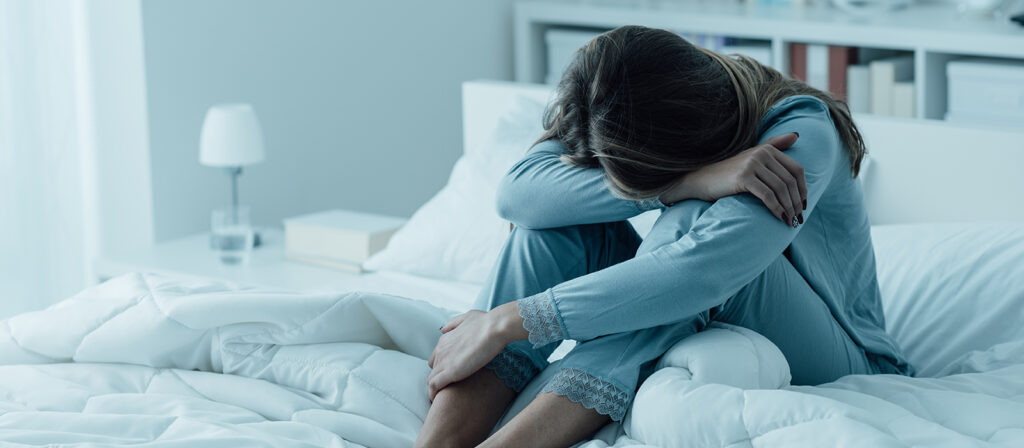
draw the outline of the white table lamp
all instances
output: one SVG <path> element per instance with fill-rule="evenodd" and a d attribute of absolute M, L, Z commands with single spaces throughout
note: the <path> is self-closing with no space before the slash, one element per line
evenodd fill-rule
<path fill-rule="evenodd" d="M 264 157 L 264 146 L 261 125 L 251 105 L 243 103 L 213 105 L 206 113 L 200 137 L 200 163 L 204 165 L 224 168 L 231 179 L 231 210 L 237 213 L 239 204 L 237 182 L 243 166 L 261 162 Z"/>
<path fill-rule="evenodd" d="M 241 174 L 242 166 L 261 162 L 264 157 L 264 146 L 261 125 L 251 105 L 242 103 L 215 105 L 209 109 L 204 121 L 200 139 L 200 162 L 204 165 L 225 168 L 232 177 L 232 207 L 238 206 L 237 185 L 237 176 Z"/>

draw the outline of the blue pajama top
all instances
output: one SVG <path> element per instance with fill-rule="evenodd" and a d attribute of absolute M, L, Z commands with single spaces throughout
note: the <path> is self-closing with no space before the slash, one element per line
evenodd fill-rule
<path fill-rule="evenodd" d="M 761 201 L 749 193 L 723 197 L 708 206 L 690 230 L 673 243 L 602 270 L 573 279 L 518 301 L 535 347 L 563 339 L 587 340 L 608 334 L 631 331 L 672 323 L 721 305 L 761 273 L 788 248 L 791 263 L 826 304 L 838 322 L 884 373 L 913 374 L 913 370 L 885 329 L 868 218 L 859 181 L 852 178 L 849 158 L 824 102 L 814 97 L 801 95 L 783 99 L 765 114 L 759 128 L 760 141 L 796 131 L 800 138 L 785 153 L 804 167 L 808 196 L 804 223 L 795 229 L 775 217 Z M 503 178 L 497 195 L 498 214 L 520 227 L 538 229 L 593 223 L 621 221 L 663 205 L 658 200 L 634 201 L 614 197 L 607 186 L 602 169 L 568 166 L 558 158 L 567 148 L 555 139 L 536 144 Z"/>

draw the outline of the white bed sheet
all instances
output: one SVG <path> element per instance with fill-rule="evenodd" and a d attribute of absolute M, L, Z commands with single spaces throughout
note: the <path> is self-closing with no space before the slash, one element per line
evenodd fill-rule
<path fill-rule="evenodd" d="M 377 271 L 346 278 L 328 288 L 319 291 L 324 292 L 335 292 L 358 291 L 387 294 L 410 298 L 427 302 L 439 307 L 460 312 L 468 310 L 473 304 L 482 286 L 478 284 L 435 279 L 394 271 Z M 318 292 L 314 289 L 310 292 Z"/>
<path fill-rule="evenodd" d="M 425 362 L 439 335 L 436 328 L 452 314 L 427 303 L 372 293 L 302 293 L 226 288 L 224 283 L 174 280 L 132 274 L 84 292 L 49 309 L 0 322 L 0 440 L 31 446 L 78 442 L 91 446 L 133 445 L 181 447 L 260 446 L 364 446 L 410 446 L 429 407 L 424 385 L 429 369 Z M 588 442 L 587 447 L 617 446 L 1024 446 L 1024 342 L 1005 343 L 965 360 L 954 375 L 944 378 L 908 378 L 894 375 L 852 376 L 818 387 L 787 387 L 788 367 L 778 350 L 754 332 L 726 328 L 710 330 L 681 342 L 664 357 L 663 367 L 643 385 L 625 426 L 606 428 L 604 441 Z M 385 275 L 371 281 L 385 288 Z"/>

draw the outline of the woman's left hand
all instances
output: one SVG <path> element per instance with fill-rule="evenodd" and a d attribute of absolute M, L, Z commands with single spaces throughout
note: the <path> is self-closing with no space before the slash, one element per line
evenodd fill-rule
<path fill-rule="evenodd" d="M 448 385 L 465 379 L 482 368 L 498 354 L 511 340 L 507 319 L 502 319 L 503 313 L 497 308 L 489 313 L 475 310 L 453 317 L 441 330 L 443 334 L 439 340 L 429 361 L 432 370 L 428 378 L 429 393 L 431 402 L 438 392 Z"/>

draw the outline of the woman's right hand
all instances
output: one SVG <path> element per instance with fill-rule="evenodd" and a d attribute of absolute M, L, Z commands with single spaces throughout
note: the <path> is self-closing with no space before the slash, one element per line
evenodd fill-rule
<path fill-rule="evenodd" d="M 707 166 L 686 175 L 675 185 L 658 198 L 667 205 L 688 199 L 698 199 L 711 202 L 723 197 L 743 193 L 750 193 L 762 201 L 777 218 L 792 226 L 803 223 L 802 211 L 806 208 L 807 190 L 802 166 L 782 152 L 796 142 L 799 136 L 795 132 L 772 138 L 761 144 L 746 150 L 730 158 Z"/>

